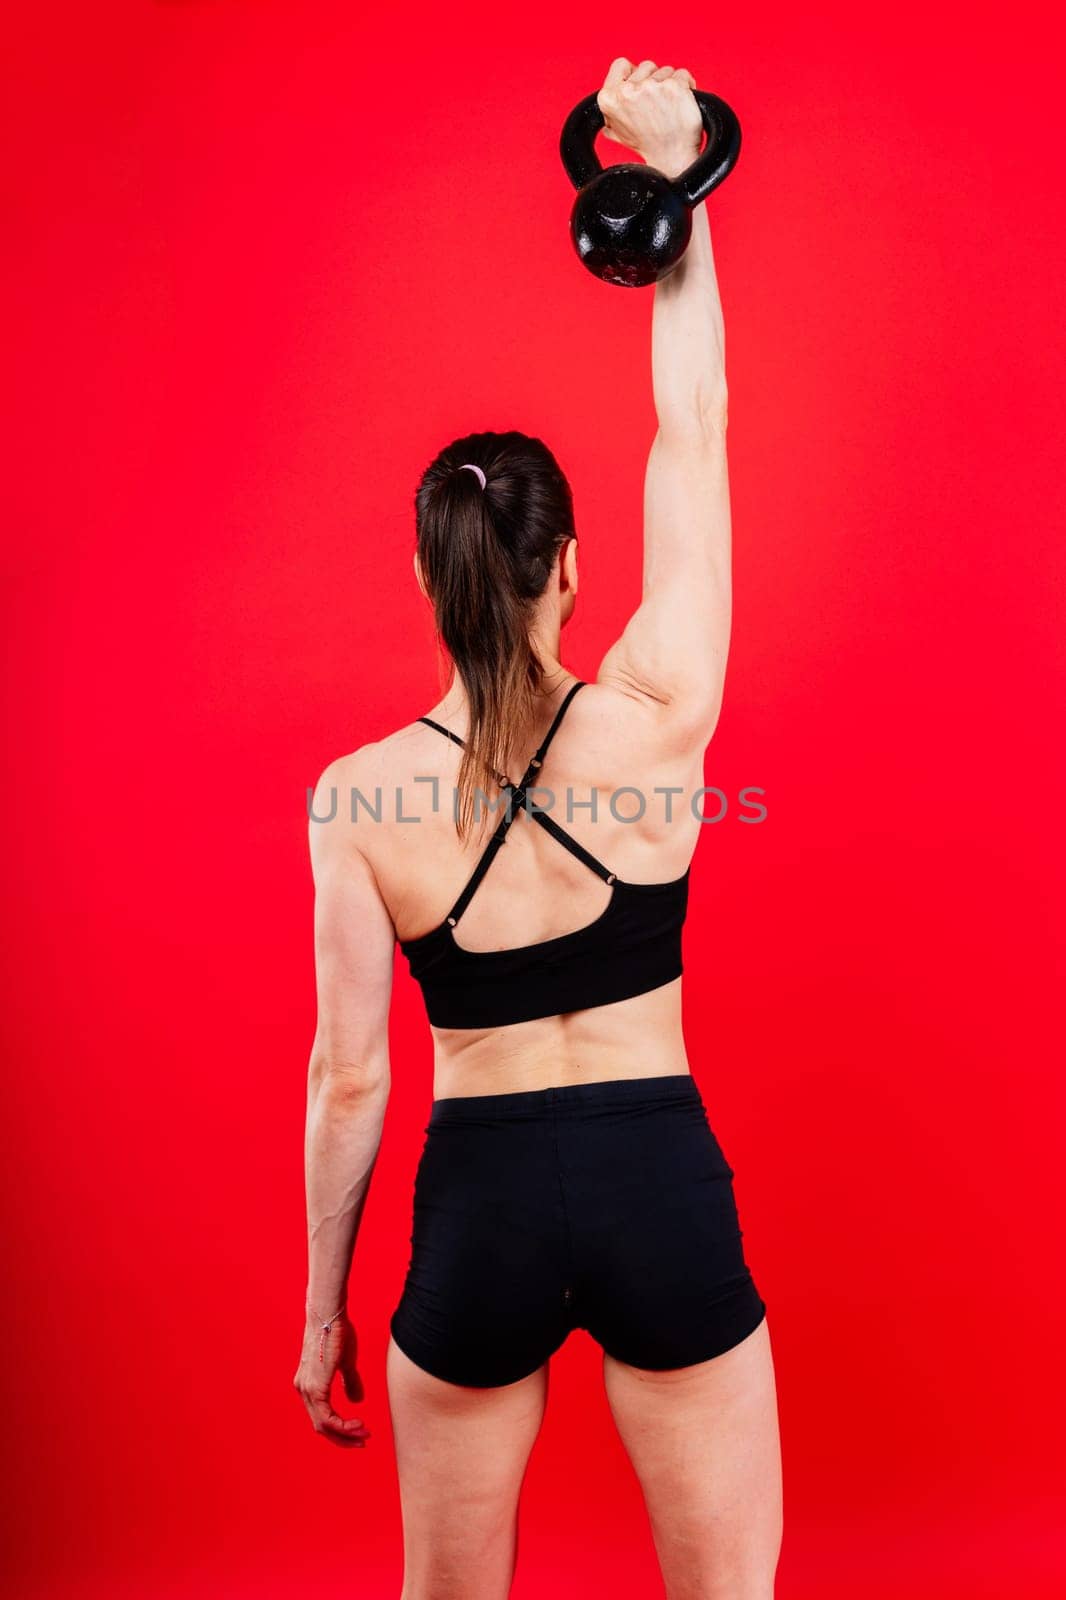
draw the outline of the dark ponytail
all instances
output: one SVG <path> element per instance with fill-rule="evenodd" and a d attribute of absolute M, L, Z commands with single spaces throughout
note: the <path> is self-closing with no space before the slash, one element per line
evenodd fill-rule
<path fill-rule="evenodd" d="M 423 578 L 434 607 L 438 635 L 462 681 L 469 704 L 469 724 L 457 781 L 459 831 L 466 834 L 473 819 L 476 789 L 495 794 L 497 773 L 505 772 L 534 724 L 543 668 L 530 639 L 533 607 L 544 591 L 560 547 L 574 534 L 572 493 L 553 455 L 541 441 L 516 432 L 472 434 L 451 443 L 425 471 L 415 496 L 417 548 Z M 483 489 L 477 473 L 461 469 L 465 462 L 480 467 L 487 481 Z"/>

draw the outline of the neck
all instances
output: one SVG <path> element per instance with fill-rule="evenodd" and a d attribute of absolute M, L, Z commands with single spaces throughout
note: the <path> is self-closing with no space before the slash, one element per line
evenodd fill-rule
<path fill-rule="evenodd" d="M 559 661 L 560 630 L 557 623 L 553 629 L 533 630 L 530 637 L 542 666 L 539 691 L 546 699 L 556 697 L 573 674 Z M 451 682 L 436 707 L 440 719 L 453 724 L 465 724 L 468 719 L 468 696 L 460 675 L 453 670 Z"/>

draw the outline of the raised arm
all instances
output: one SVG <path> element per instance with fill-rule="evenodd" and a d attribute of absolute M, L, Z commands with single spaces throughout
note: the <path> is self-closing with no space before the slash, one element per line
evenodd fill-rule
<path fill-rule="evenodd" d="M 641 601 L 620 637 L 604 657 L 598 676 L 652 707 L 671 741 L 704 745 L 713 732 L 721 706 L 731 622 L 731 530 L 726 444 L 727 408 L 723 324 L 706 205 L 702 203 L 693 210 L 691 240 L 677 268 L 655 285 L 652 324 L 652 381 L 658 428 L 649 456 L 644 488 L 644 563 Z M 678 176 L 697 156 L 702 127 L 690 73 L 643 62 L 635 69 L 623 60 L 613 63 L 600 98 L 609 136 L 628 145 L 669 176 Z"/>
<path fill-rule="evenodd" d="M 327 768 L 315 790 L 309 827 L 315 895 L 314 924 L 318 1017 L 308 1070 L 305 1159 L 308 1242 L 308 1276 L 302 1353 L 294 1380 L 317 1431 L 339 1444 L 361 1443 L 365 1432 L 359 1419 L 342 1419 L 333 1408 L 329 1392 L 339 1368 L 349 1401 L 364 1398 L 357 1367 L 355 1331 L 347 1315 L 348 1282 L 353 1251 L 379 1147 L 390 1084 L 387 1026 L 393 970 L 394 930 L 368 863 L 356 848 L 347 805 L 353 778 L 349 757 Z"/>

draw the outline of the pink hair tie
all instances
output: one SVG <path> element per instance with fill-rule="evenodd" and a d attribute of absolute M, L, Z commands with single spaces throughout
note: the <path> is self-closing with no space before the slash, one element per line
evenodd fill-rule
<path fill-rule="evenodd" d="M 478 475 L 482 489 L 486 488 L 486 477 L 484 472 L 479 466 L 472 464 L 462 464 L 458 470 L 470 470 L 474 472 Z"/>

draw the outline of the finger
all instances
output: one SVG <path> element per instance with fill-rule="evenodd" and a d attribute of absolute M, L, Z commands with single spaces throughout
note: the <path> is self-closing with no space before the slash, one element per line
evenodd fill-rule
<path fill-rule="evenodd" d="M 652 75 L 656 69 L 655 63 L 649 59 L 642 60 L 628 78 L 628 82 L 631 86 L 635 86 L 644 81 Z"/>
<path fill-rule="evenodd" d="M 342 1418 L 334 1412 L 327 1420 L 327 1426 L 331 1432 L 345 1438 L 363 1442 L 371 1437 L 370 1431 L 364 1422 L 355 1418 Z"/>
<path fill-rule="evenodd" d="M 664 81 L 674 75 L 674 70 L 671 66 L 665 65 L 658 68 L 651 76 L 658 81 Z"/>
<path fill-rule="evenodd" d="M 317 1430 L 333 1437 L 348 1440 L 362 1441 L 370 1436 L 369 1431 L 361 1419 L 357 1418 L 344 1419 L 339 1416 L 326 1400 L 316 1400 L 311 1402 L 309 1407 Z"/>
<path fill-rule="evenodd" d="M 341 1432 L 328 1429 L 320 1430 L 321 1435 L 329 1444 L 344 1450 L 357 1450 L 366 1448 L 368 1436 L 357 1435 L 346 1436 Z"/>
<path fill-rule="evenodd" d="M 346 1362 L 342 1369 L 342 1381 L 347 1398 L 354 1403 L 362 1401 L 365 1397 L 365 1389 L 355 1362 Z"/>
<path fill-rule="evenodd" d="M 634 69 L 634 65 L 628 58 L 620 57 L 612 61 L 608 70 L 603 87 L 607 88 L 615 86 L 628 78 Z"/>
<path fill-rule="evenodd" d="M 696 87 L 696 82 L 691 72 L 683 68 L 679 68 L 675 74 L 678 79 L 684 82 L 688 88 L 693 89 Z"/>
<path fill-rule="evenodd" d="M 328 1392 L 304 1392 L 305 1405 L 316 1428 L 321 1428 L 328 1425 L 344 1426 L 346 1421 L 356 1430 L 365 1427 L 360 1418 L 342 1419 L 334 1410 Z"/>

